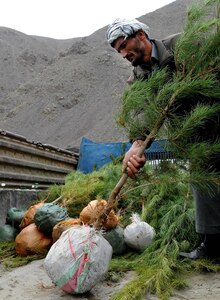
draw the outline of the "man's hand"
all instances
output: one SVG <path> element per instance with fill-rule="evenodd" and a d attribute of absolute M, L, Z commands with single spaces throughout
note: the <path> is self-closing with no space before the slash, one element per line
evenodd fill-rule
<path fill-rule="evenodd" d="M 126 152 L 123 162 L 123 171 L 126 172 L 127 172 L 128 176 L 134 179 L 136 174 L 144 165 L 146 161 L 146 159 L 145 155 L 142 155 L 142 157 L 139 157 L 137 154 L 143 142 L 142 140 L 136 140 L 132 145 L 128 152 Z"/>

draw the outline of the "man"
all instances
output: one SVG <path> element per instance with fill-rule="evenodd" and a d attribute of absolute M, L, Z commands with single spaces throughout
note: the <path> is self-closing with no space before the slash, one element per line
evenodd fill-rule
<path fill-rule="evenodd" d="M 174 54 L 175 44 L 179 34 L 172 35 L 162 40 L 157 40 L 149 38 L 149 28 L 146 24 L 142 23 L 137 20 L 116 19 L 113 23 L 108 26 L 107 33 L 107 39 L 110 45 L 120 54 L 131 63 L 134 68 L 132 76 L 128 79 L 128 84 L 138 79 L 147 79 L 154 70 L 167 66 L 171 72 L 175 72 Z M 211 197 L 211 195 L 194 190 L 194 194 L 196 214 L 196 231 L 203 236 L 203 240 L 199 247 L 189 253 L 180 253 L 180 256 L 192 259 L 204 258 L 215 259 L 220 257 L 220 246 L 216 246 L 220 243 L 220 191 L 219 187 L 215 187 L 215 193 Z M 137 154 L 140 147 L 145 137 L 137 137 L 133 142 L 131 147 L 125 155 L 123 162 L 123 165 L 126 170 L 129 177 L 135 178 L 135 175 L 146 162 L 145 156 L 139 157 Z"/>
<path fill-rule="evenodd" d="M 129 84 L 138 79 L 147 79 L 153 70 L 167 66 L 173 71 L 175 71 L 175 66 L 173 52 L 176 40 L 179 34 L 172 35 L 162 41 L 158 40 L 149 39 L 149 28 L 147 25 L 136 20 L 116 19 L 113 23 L 109 25 L 107 32 L 107 40 L 115 50 L 130 62 L 134 67 L 133 74 L 128 80 Z M 123 163 L 127 170 L 128 175 L 132 178 L 135 178 L 135 175 L 145 162 L 145 158 L 144 154 L 140 159 L 136 154 L 143 141 L 144 137 L 140 137 L 140 139 L 137 138 L 133 143 L 131 148 L 125 155 Z"/>

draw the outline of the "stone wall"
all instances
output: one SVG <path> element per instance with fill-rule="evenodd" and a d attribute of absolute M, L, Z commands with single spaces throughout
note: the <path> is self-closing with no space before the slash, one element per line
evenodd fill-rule
<path fill-rule="evenodd" d="M 9 208 L 15 207 L 19 209 L 26 209 L 35 201 L 42 199 L 42 195 L 44 191 L 40 190 L 28 189 L 0 189 L 0 225 L 4 225 L 5 224 L 7 212 Z"/>

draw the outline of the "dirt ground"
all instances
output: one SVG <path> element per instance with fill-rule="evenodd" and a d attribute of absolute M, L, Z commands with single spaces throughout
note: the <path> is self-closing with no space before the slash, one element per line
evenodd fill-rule
<path fill-rule="evenodd" d="M 7 300 L 9 299 L 14 300 L 60 300 L 66 300 L 70 299 L 81 300 L 107 300 L 114 293 L 118 290 L 135 275 L 133 272 L 128 272 L 120 282 L 116 283 L 109 283 L 105 281 L 98 283 L 89 293 L 82 295 L 73 295 L 67 294 L 57 287 L 54 286 L 45 271 L 43 265 L 43 259 L 34 261 L 25 266 L 20 267 L 6 272 L 1 266 L 0 271 L 0 300 Z M 174 291 L 174 293 L 170 300 L 189 300 L 193 299 L 198 300 L 220 300 L 220 273 L 208 273 L 204 274 L 199 274 L 189 278 L 188 281 L 189 287 L 180 291 Z M 144 299 L 147 300 L 157 300 L 158 298 L 153 295 L 146 295 Z"/>

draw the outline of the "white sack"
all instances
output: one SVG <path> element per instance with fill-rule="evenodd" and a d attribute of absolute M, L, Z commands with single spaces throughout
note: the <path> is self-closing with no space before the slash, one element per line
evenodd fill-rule
<path fill-rule="evenodd" d="M 84 293 L 92 289 L 99 281 L 103 279 L 107 272 L 112 255 L 112 248 L 108 241 L 102 237 L 100 233 L 93 228 L 88 226 L 81 226 L 79 227 L 73 227 L 63 232 L 59 239 L 51 247 L 45 259 L 44 266 L 46 271 L 52 282 L 66 292 L 71 294 Z"/>
<path fill-rule="evenodd" d="M 133 214 L 131 218 L 132 222 L 132 223 L 127 226 L 124 230 L 124 234 L 125 242 L 130 248 L 143 252 L 151 242 L 152 242 L 155 235 L 155 231 L 154 228 L 147 223 L 140 220 L 140 218 L 138 214 Z"/>

